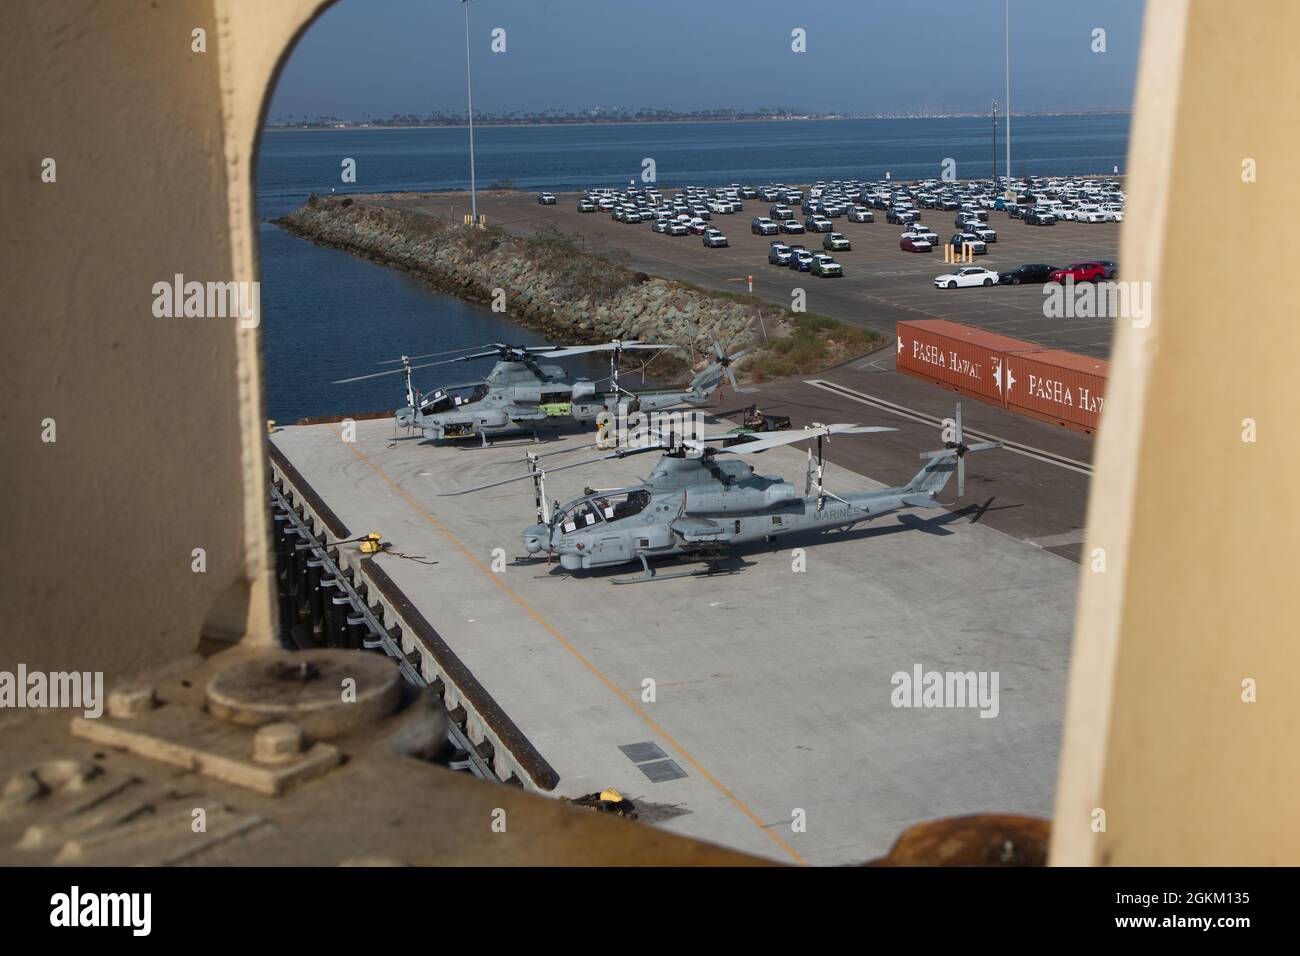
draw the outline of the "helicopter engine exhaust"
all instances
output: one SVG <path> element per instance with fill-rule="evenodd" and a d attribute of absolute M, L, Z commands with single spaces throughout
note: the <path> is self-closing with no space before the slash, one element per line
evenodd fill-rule
<path fill-rule="evenodd" d="M 792 482 L 776 481 L 760 488 L 733 487 L 723 490 L 699 492 L 693 491 L 686 496 L 685 513 L 692 516 L 701 515 L 726 514 L 734 512 L 760 511 L 794 501 L 796 497 L 796 491 Z"/>

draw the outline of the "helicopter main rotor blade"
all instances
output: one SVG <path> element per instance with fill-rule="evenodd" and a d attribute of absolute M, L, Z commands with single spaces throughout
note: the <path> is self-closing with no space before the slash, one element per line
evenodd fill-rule
<path fill-rule="evenodd" d="M 481 345 L 467 347 L 431 353 L 426 353 L 418 355 L 406 356 L 404 361 L 414 361 L 425 358 L 437 357 L 482 349 L 486 346 Z M 404 360 L 400 358 L 392 360 L 384 360 L 377 363 L 381 365 L 396 364 L 401 364 Z"/>
<path fill-rule="evenodd" d="M 661 451 L 660 446 L 651 446 L 643 448 L 626 450 L 620 449 L 605 455 L 560 465 L 550 468 L 542 468 L 519 475 L 472 487 L 460 489 L 453 491 L 436 493 L 438 497 L 451 496 L 456 496 L 496 487 L 516 481 L 533 478 L 538 474 L 548 474 L 558 471 L 651 451 Z"/>
<path fill-rule="evenodd" d="M 881 426 L 861 426 L 841 423 L 793 431 L 785 431 L 730 446 L 716 449 L 716 453 L 749 454 L 760 452 L 767 449 L 834 434 L 859 434 L 898 431 L 894 428 Z"/>
<path fill-rule="evenodd" d="M 633 343 L 607 343 L 598 345 L 559 347 L 554 351 L 547 353 L 546 358 L 558 358 L 574 355 L 605 351 L 648 350 L 660 350 L 676 348 L 676 346 Z"/>
<path fill-rule="evenodd" d="M 407 371 L 407 366 L 400 368 L 353 377 L 335 381 L 330 384 L 346 384 L 388 375 L 402 374 Z M 421 369 L 455 363 L 477 357 L 484 357 L 480 355 L 428 363 L 423 363 L 419 365 L 409 366 L 409 370 L 413 371 Z M 497 353 L 483 353 L 483 355 L 494 355 Z"/>

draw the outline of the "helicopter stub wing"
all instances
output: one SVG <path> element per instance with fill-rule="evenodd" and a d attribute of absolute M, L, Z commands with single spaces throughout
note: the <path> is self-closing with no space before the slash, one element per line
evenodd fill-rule
<path fill-rule="evenodd" d="M 687 543 L 701 543 L 730 540 L 731 535 L 725 527 L 707 519 L 696 517 L 679 517 L 670 522 L 669 528 Z"/>
<path fill-rule="evenodd" d="M 512 422 L 536 422 L 545 420 L 549 416 L 538 406 L 513 404 L 506 407 L 503 411 Z"/>

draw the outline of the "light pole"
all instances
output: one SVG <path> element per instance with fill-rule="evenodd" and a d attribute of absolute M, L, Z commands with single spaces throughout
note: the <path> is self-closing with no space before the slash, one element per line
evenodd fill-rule
<path fill-rule="evenodd" d="M 478 222 L 476 198 L 476 190 L 472 101 L 472 82 L 470 66 L 470 36 L 469 13 L 469 0 L 460 0 L 465 10 L 467 89 L 471 186 L 471 227 L 476 226 Z"/>
<path fill-rule="evenodd" d="M 1010 192 L 1012 178 L 1011 151 L 1011 110 L 1010 87 L 1009 34 L 1009 0 L 1004 0 L 1004 49 L 1005 71 L 1006 143 L 1006 174 L 1008 185 L 1008 192 Z"/>

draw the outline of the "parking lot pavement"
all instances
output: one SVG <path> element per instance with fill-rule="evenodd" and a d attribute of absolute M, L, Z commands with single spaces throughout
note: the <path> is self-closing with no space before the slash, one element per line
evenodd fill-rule
<path fill-rule="evenodd" d="M 885 210 L 874 210 L 875 223 L 853 223 L 842 217 L 833 220 L 836 229 L 852 241 L 853 250 L 833 254 L 846 270 L 843 278 L 823 279 L 769 264 L 766 258 L 771 238 L 751 234 L 750 220 L 767 214 L 769 203 L 746 199 L 742 213 L 715 215 L 710 224 L 726 233 L 730 247 L 706 250 L 698 236 L 671 237 L 652 232 L 649 223 L 626 224 L 613 221 L 607 212 L 577 213 L 578 194 L 559 194 L 556 206 L 539 205 L 534 194 L 481 194 L 477 206 L 490 222 L 522 236 L 545 222 L 630 253 L 631 268 L 721 291 L 746 292 L 746 276 L 753 276 L 755 297 L 789 305 L 794 288 L 806 289 L 808 311 L 827 314 L 847 322 L 889 333 L 899 319 L 945 318 L 1052 347 L 1098 356 L 1109 355 L 1113 324 L 1112 320 L 1048 318 L 1043 315 L 1043 286 L 935 289 L 933 278 L 953 268 L 944 263 L 941 247 L 930 253 L 903 252 L 897 244 L 905 227 L 884 222 Z M 987 255 L 975 257 L 974 265 L 1006 270 L 1025 263 L 1063 264 L 1089 258 L 1117 259 L 1119 224 L 1065 222 L 1038 228 L 992 210 L 989 224 L 998 234 Z M 441 215 L 457 222 L 470 207 L 467 194 L 447 194 L 400 200 L 365 200 Z M 946 240 L 955 230 L 952 212 L 922 209 L 922 221 Z M 820 252 L 822 235 L 808 234 L 778 237 Z"/>

